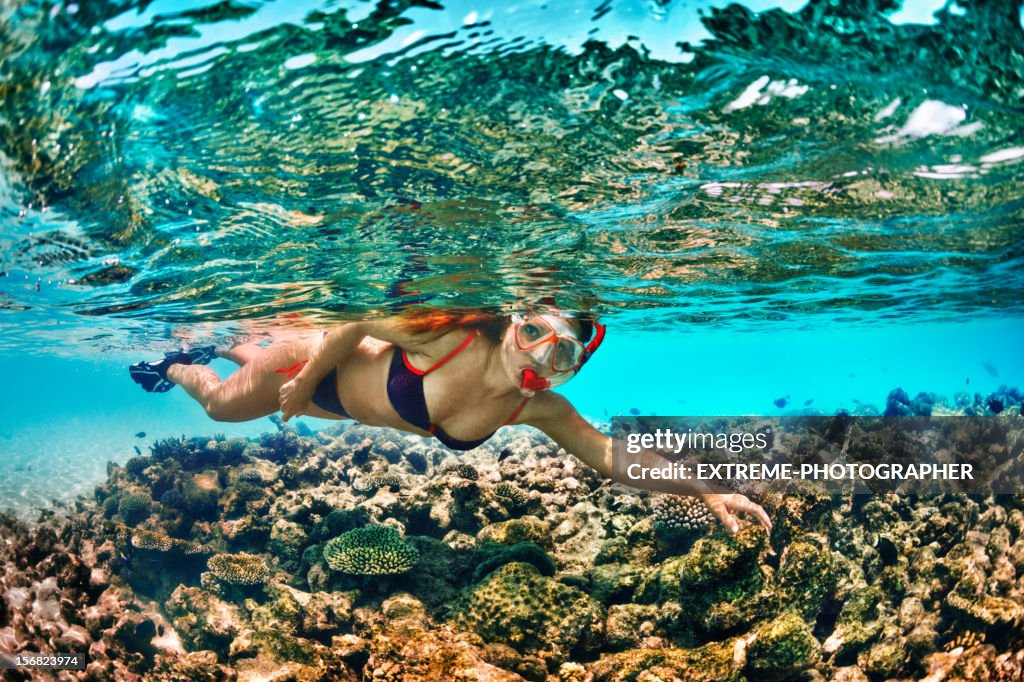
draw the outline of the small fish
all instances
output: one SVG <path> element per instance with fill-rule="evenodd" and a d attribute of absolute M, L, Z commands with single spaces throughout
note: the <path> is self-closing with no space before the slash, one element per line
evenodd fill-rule
<path fill-rule="evenodd" d="M 635 416 L 640 414 L 640 412 L 638 408 L 634 407 L 631 407 L 629 411 L 631 415 Z"/>
<path fill-rule="evenodd" d="M 814 401 L 814 399 L 809 399 L 804 402 L 804 406 L 808 406 L 812 404 Z"/>
<path fill-rule="evenodd" d="M 137 454 L 137 455 L 141 456 L 143 454 L 138 446 L 134 446 L 134 449 Z"/>
<path fill-rule="evenodd" d="M 996 367 L 992 364 L 988 362 L 985 362 L 981 364 L 988 374 L 994 377 L 998 377 L 999 373 Z"/>
<path fill-rule="evenodd" d="M 878 535 L 876 540 L 875 547 L 884 565 L 893 565 L 897 563 L 899 554 L 895 544 L 888 538 L 882 535 Z"/>
<path fill-rule="evenodd" d="M 786 406 L 788 401 L 785 397 L 781 397 L 774 400 L 774 405 L 778 408 L 782 408 Z"/>
<path fill-rule="evenodd" d="M 965 383 L 967 385 L 971 384 L 970 383 L 970 379 L 971 378 L 967 377 Z"/>
<path fill-rule="evenodd" d="M 136 439 L 137 438 L 144 438 L 146 437 L 146 433 L 144 431 L 140 431 L 135 434 Z"/>
<path fill-rule="evenodd" d="M 861 401 L 857 399 L 852 399 L 852 402 L 856 404 L 861 404 Z"/>

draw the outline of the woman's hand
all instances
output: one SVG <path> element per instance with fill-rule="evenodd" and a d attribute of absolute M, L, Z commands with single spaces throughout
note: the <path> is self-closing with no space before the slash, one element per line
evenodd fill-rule
<path fill-rule="evenodd" d="M 738 531 L 739 527 L 735 514 L 744 513 L 754 515 L 769 534 L 772 527 L 771 521 L 764 509 L 741 494 L 709 494 L 699 495 L 715 515 L 730 532 L 734 533 Z"/>
<path fill-rule="evenodd" d="M 291 417 L 304 415 L 309 408 L 316 385 L 316 381 L 311 379 L 302 372 L 282 385 L 279 394 L 280 407 L 283 421 L 287 422 Z"/>

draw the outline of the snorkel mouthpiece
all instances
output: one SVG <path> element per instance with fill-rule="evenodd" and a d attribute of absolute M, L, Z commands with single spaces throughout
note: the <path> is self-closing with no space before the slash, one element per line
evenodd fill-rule
<path fill-rule="evenodd" d="M 547 378 L 541 377 L 534 369 L 523 369 L 522 376 L 522 381 L 520 387 L 522 390 L 537 391 L 544 390 L 550 387 L 550 383 Z"/>

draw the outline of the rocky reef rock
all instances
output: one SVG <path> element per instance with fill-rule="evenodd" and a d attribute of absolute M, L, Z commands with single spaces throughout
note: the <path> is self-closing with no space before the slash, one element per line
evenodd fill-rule
<path fill-rule="evenodd" d="M 505 643 L 522 652 L 536 655 L 554 666 L 565 661 L 572 651 L 586 652 L 595 650 L 601 643 L 604 613 L 600 604 L 579 590 L 545 577 L 531 564 L 511 563 L 504 565 L 486 577 L 483 582 L 473 588 L 453 610 L 452 621 L 459 628 L 477 633 L 486 640 Z"/>
<path fill-rule="evenodd" d="M 586 668 L 596 682 L 618 682 L 626 680 L 685 680 L 689 682 L 739 682 L 743 680 L 742 667 L 736 664 L 736 643 L 732 640 L 691 649 L 644 649 L 640 648 L 621 653 L 606 655 Z"/>
<path fill-rule="evenodd" d="M 809 490 L 762 496 L 775 525 L 770 538 L 756 525 L 730 536 L 692 497 L 656 496 L 611 483 L 527 428 L 505 428 L 484 446 L 457 456 L 420 437 L 349 424 L 313 435 L 284 428 L 256 441 L 188 437 L 158 442 L 152 454 L 109 467 L 107 480 L 73 510 L 46 511 L 32 525 L 0 513 L 0 649 L 88 651 L 87 680 L 526 680 L 530 682 L 595 682 L 599 680 L 802 680 L 867 682 L 884 679 L 1020 681 L 1024 658 L 1024 503 L 1019 496 L 918 495 L 824 496 Z M 1024 428 L 1016 411 L 1004 406 L 991 429 L 1006 437 L 987 452 L 998 463 L 1024 451 Z M 921 430 L 893 441 L 871 440 L 868 447 L 914 452 L 949 425 L 921 423 Z M 892 398 L 911 411 L 944 412 L 942 397 Z M 968 449 L 985 429 L 967 423 L 942 436 Z M 797 445 L 809 452 L 834 436 L 811 432 Z"/>

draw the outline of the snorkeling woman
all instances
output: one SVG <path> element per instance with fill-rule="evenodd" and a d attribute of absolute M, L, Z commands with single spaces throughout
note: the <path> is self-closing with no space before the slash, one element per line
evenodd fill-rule
<path fill-rule="evenodd" d="M 763 508 L 740 494 L 718 494 L 699 481 L 654 479 L 638 482 L 624 475 L 629 463 L 651 468 L 669 464 L 662 456 L 648 450 L 632 456 L 582 418 L 566 398 L 550 390 L 574 377 L 602 343 L 605 328 L 587 317 L 556 312 L 508 317 L 482 313 L 459 313 L 438 311 L 339 324 L 316 338 L 295 338 L 276 341 L 265 347 L 247 343 L 225 351 L 208 347 L 168 354 L 161 361 L 136 363 L 129 368 L 133 379 L 149 392 L 162 392 L 180 384 L 214 420 L 236 422 L 268 416 L 280 410 L 285 421 L 300 414 L 327 419 L 354 419 L 368 425 L 390 427 L 434 438 L 453 450 L 468 450 L 483 444 L 501 425 L 526 424 L 539 429 L 607 479 L 652 491 L 699 496 L 732 533 L 739 529 L 735 513 L 751 514 L 770 532 L 771 522 Z M 206 364 L 219 355 L 241 367 L 223 382 Z"/>

